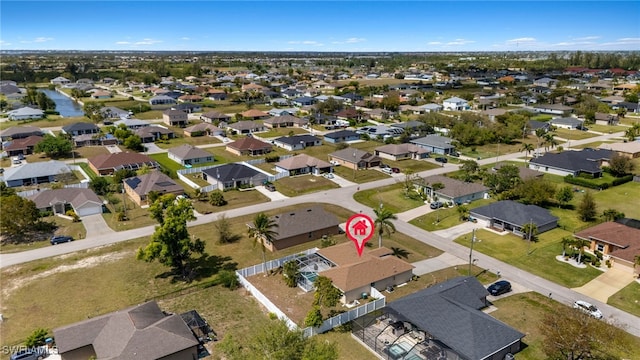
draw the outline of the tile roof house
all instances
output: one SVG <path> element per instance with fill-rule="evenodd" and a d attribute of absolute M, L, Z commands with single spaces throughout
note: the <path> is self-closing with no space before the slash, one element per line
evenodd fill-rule
<path fill-rule="evenodd" d="M 100 132 L 100 128 L 96 125 L 92 123 L 82 122 L 78 122 L 62 127 L 62 133 L 67 134 L 74 136 L 86 134 L 96 134 Z"/>
<path fill-rule="evenodd" d="M 155 192 L 161 195 L 168 194 L 172 194 L 179 195 L 184 194 L 184 188 L 168 176 L 160 171 L 152 171 L 146 174 L 135 176 L 130 178 L 124 179 L 124 188 L 126 193 L 134 202 L 140 206 L 148 204 L 148 196 L 151 191 Z"/>
<path fill-rule="evenodd" d="M 329 161 L 336 161 L 340 164 L 351 169 L 366 169 L 379 166 L 382 162 L 381 158 L 368 152 L 354 148 L 346 148 L 329 154 Z"/>
<path fill-rule="evenodd" d="M 26 197 L 35 203 L 37 208 L 42 211 L 51 211 L 55 214 L 66 214 L 67 210 L 71 209 L 80 217 L 97 214 L 102 214 L 103 210 L 103 202 L 91 189 L 75 188 L 65 188 L 61 189 L 54 189 L 39 191 Z"/>
<path fill-rule="evenodd" d="M 558 218 L 550 214 L 549 210 L 533 205 L 526 205 L 510 200 L 504 200 L 470 210 L 470 217 L 486 222 L 487 227 L 510 231 L 517 235 L 524 235 L 521 230 L 527 224 L 532 223 L 536 225 L 538 233 L 542 233 L 558 226 Z"/>
<path fill-rule="evenodd" d="M 278 225 L 275 229 L 277 234 L 272 242 L 265 244 L 265 247 L 271 251 L 281 250 L 289 247 L 320 239 L 326 236 L 331 236 L 340 234 L 341 230 L 339 226 L 340 222 L 335 215 L 326 211 L 319 205 L 309 207 L 301 208 L 272 216 L 271 219 Z"/>
<path fill-rule="evenodd" d="M 257 168 L 250 167 L 246 165 L 238 163 L 229 163 L 226 164 L 207 169 L 202 171 L 203 175 L 203 179 L 211 184 L 216 186 L 217 189 L 223 191 L 227 189 L 233 189 L 245 186 L 256 186 L 261 184 L 268 178 L 268 174 L 258 170 Z"/>
<path fill-rule="evenodd" d="M 575 238 L 585 240 L 589 242 L 589 249 L 591 253 L 598 251 L 602 253 L 606 259 L 613 258 L 613 262 L 615 266 L 621 265 L 621 267 L 633 273 L 635 268 L 634 264 L 636 256 L 640 255 L 640 229 L 636 228 L 617 222 L 605 222 L 585 229 L 573 234 Z"/>
<path fill-rule="evenodd" d="M 51 160 L 46 162 L 30 163 L 24 164 L 19 166 L 6 169 L 3 175 L 4 181 L 8 187 L 26 186 L 52 182 L 56 181 L 57 176 L 66 173 L 71 173 L 71 170 L 66 163 L 59 161 Z"/>
<path fill-rule="evenodd" d="M 58 351 L 62 359 L 85 359 L 89 358 L 108 359 L 197 359 L 199 342 L 180 315 L 174 314 L 168 314 L 161 310 L 155 300 L 132 307 L 89 319 L 53 330 Z"/>
<path fill-rule="evenodd" d="M 290 136 L 280 137 L 274 140 L 273 139 L 273 144 L 277 146 L 285 149 L 289 151 L 301 150 L 311 146 L 318 146 L 322 145 L 322 141 L 320 138 L 310 135 L 299 135 L 295 136 Z"/>
<path fill-rule="evenodd" d="M 188 114 L 181 110 L 166 109 L 168 110 L 163 111 L 163 122 L 167 125 L 171 126 L 184 127 L 188 124 Z"/>
<path fill-rule="evenodd" d="M 305 154 L 298 154 L 275 163 L 276 172 L 283 172 L 287 173 L 291 176 L 297 175 L 308 174 L 319 175 L 323 173 L 331 172 L 333 166 L 329 163 L 318 159 Z"/>
<path fill-rule="evenodd" d="M 529 161 L 528 167 L 531 169 L 562 176 L 570 175 L 577 176 L 582 173 L 590 175 L 596 178 L 603 176 L 601 166 L 606 165 L 613 155 L 613 151 L 605 149 L 591 150 L 583 150 L 579 151 L 565 151 L 558 153 L 546 153 L 542 156 L 533 158 Z"/>
<path fill-rule="evenodd" d="M 7 145 L 3 145 L 3 149 L 7 154 L 9 156 L 15 156 L 20 154 L 24 155 L 33 154 L 34 147 L 41 141 L 43 140 L 43 136 L 30 136 L 26 138 L 17 139 L 10 141 Z"/>
<path fill-rule="evenodd" d="M 251 156 L 267 154 L 272 151 L 272 145 L 254 138 L 252 137 L 246 137 L 230 143 L 226 147 L 226 151 L 228 151 L 239 156 L 246 155 L 251 155 Z"/>
<path fill-rule="evenodd" d="M 210 123 L 199 123 L 184 129 L 184 134 L 186 137 L 209 136 L 223 135 L 225 131 L 221 129 Z"/>
<path fill-rule="evenodd" d="M 396 161 L 408 159 L 423 159 L 429 157 L 429 151 L 422 147 L 418 146 L 414 144 L 404 143 L 399 144 L 389 144 L 385 145 L 375 148 L 375 155 L 385 159 Z"/>
<path fill-rule="evenodd" d="M 280 128 L 295 127 L 299 128 L 305 126 L 310 122 L 306 119 L 300 118 L 287 114 L 279 116 L 274 116 L 264 120 L 264 125 L 268 128 Z"/>
<path fill-rule="evenodd" d="M 491 304 L 485 299 L 489 293 L 476 278 L 470 276 L 454 278 L 419 291 L 389 303 L 383 310 L 387 318 L 386 322 L 380 325 L 388 327 L 381 332 L 396 339 L 410 331 L 425 334 L 419 339 L 420 343 L 412 349 L 403 349 L 403 358 L 409 358 L 409 351 L 417 358 L 439 359 L 502 360 L 509 353 L 513 354 L 520 351 L 524 334 L 481 311 Z M 385 355 L 391 351 L 387 347 Z"/>
<path fill-rule="evenodd" d="M 185 144 L 180 146 L 172 148 L 168 150 L 168 158 L 182 165 L 196 165 L 204 163 L 213 162 L 214 160 L 213 154 L 189 144 Z"/>
<path fill-rule="evenodd" d="M 333 285 L 342 292 L 341 303 L 348 303 L 361 298 L 363 293 L 369 294 L 372 287 L 380 291 L 384 290 L 390 286 L 396 286 L 410 281 L 413 275 L 413 265 L 393 255 L 393 251 L 384 247 L 372 249 L 366 248 L 360 257 L 351 241 L 341 244 L 319 249 L 317 253 L 335 265 L 329 269 L 319 272 L 319 276 L 324 276 L 332 280 Z"/>
<path fill-rule="evenodd" d="M 221 122 L 228 122 L 231 120 L 231 116 L 227 115 L 226 114 L 214 111 L 210 111 L 200 115 L 200 119 L 205 122 L 217 124 Z"/>
<path fill-rule="evenodd" d="M 158 163 L 147 155 L 129 152 L 121 152 L 119 153 L 102 154 L 89 159 L 88 160 L 89 166 L 96 174 L 105 175 L 111 175 L 116 171 L 124 169 L 138 170 L 145 166 L 155 169 L 160 167 Z"/>
<path fill-rule="evenodd" d="M 455 152 L 455 146 L 452 145 L 453 139 L 439 135 L 427 135 L 427 136 L 409 141 L 411 143 L 424 148 L 432 153 L 444 155 L 445 154 L 450 154 Z"/>
<path fill-rule="evenodd" d="M 260 122 L 249 120 L 243 120 L 245 121 L 240 121 L 233 123 L 227 125 L 227 128 L 240 134 L 251 134 L 251 133 L 264 131 L 267 129 L 262 122 Z"/>
<path fill-rule="evenodd" d="M 442 175 L 432 175 L 414 182 L 415 187 L 423 188 L 424 193 L 428 196 L 442 202 L 450 202 L 454 204 L 461 204 L 484 198 L 488 195 L 488 188 L 481 184 L 470 182 L 465 182 Z M 435 184 L 440 184 L 436 188 Z"/>
<path fill-rule="evenodd" d="M 42 130 L 38 127 L 26 126 L 17 126 L 13 127 L 10 127 L 0 132 L 0 140 L 5 141 L 12 139 L 16 139 L 25 138 L 31 136 L 42 136 L 43 134 Z"/>

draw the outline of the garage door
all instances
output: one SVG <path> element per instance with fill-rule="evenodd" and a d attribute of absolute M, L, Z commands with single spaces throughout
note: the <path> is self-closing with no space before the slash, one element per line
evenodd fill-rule
<path fill-rule="evenodd" d="M 81 208 L 75 209 L 77 215 L 81 217 L 91 215 L 97 214 L 101 214 L 102 212 L 102 206 L 87 206 Z"/>

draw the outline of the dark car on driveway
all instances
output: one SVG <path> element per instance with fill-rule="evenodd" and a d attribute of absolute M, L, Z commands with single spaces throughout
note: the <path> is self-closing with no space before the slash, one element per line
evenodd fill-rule
<path fill-rule="evenodd" d="M 511 283 L 505 280 L 500 280 L 493 284 L 488 287 L 487 289 L 491 295 L 496 296 L 506 293 L 510 291 L 511 291 Z"/>
<path fill-rule="evenodd" d="M 448 161 L 446 157 L 436 157 L 435 160 L 437 162 L 443 163 L 447 163 Z"/>
<path fill-rule="evenodd" d="M 74 239 L 70 236 L 62 235 L 55 235 L 51 237 L 50 242 L 53 246 L 54 245 L 61 243 L 69 242 L 73 240 Z"/>
<path fill-rule="evenodd" d="M 268 183 L 263 186 L 268 190 L 272 192 L 275 192 L 276 190 L 275 186 L 271 183 Z"/>
<path fill-rule="evenodd" d="M 393 171 L 391 172 L 396 173 L 400 173 L 400 169 L 396 167 L 394 167 L 390 169 Z"/>

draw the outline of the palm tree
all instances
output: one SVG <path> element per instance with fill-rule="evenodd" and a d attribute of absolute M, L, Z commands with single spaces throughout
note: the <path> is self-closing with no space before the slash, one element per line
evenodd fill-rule
<path fill-rule="evenodd" d="M 465 220 L 468 218 L 469 214 L 470 211 L 468 207 L 464 205 L 458 205 L 456 208 L 457 211 L 459 215 L 460 220 Z"/>
<path fill-rule="evenodd" d="M 589 245 L 590 242 L 586 240 L 578 238 L 575 238 L 572 245 L 578 249 L 578 257 L 577 262 L 581 264 L 582 256 L 584 253 L 584 247 L 588 245 Z"/>
<path fill-rule="evenodd" d="M 382 245 L 382 235 L 385 233 L 390 234 L 396 231 L 395 225 L 390 220 L 396 220 L 397 216 L 383 206 L 381 205 L 379 209 L 373 209 L 376 216 L 374 223 L 378 231 L 379 243 L 379 247 L 383 246 Z"/>
<path fill-rule="evenodd" d="M 526 155 L 529 155 L 532 150 L 533 152 L 534 148 L 533 144 L 527 143 L 523 143 L 521 148 L 520 151 L 522 151 L 526 152 Z M 525 163 L 527 159 L 525 155 Z"/>
<path fill-rule="evenodd" d="M 391 249 L 393 253 L 393 256 L 395 256 L 399 258 L 403 258 L 407 259 L 409 254 L 411 253 L 406 250 L 398 247 L 392 247 Z"/>
<path fill-rule="evenodd" d="M 536 152 L 539 152 L 540 144 L 541 144 L 541 140 L 544 136 L 546 132 L 547 131 L 543 128 L 539 128 L 535 130 L 535 132 L 537 139 L 537 148 Z"/>
<path fill-rule="evenodd" d="M 248 230 L 249 236 L 253 237 L 255 241 L 253 246 L 260 244 L 262 250 L 264 269 L 266 275 L 266 243 L 272 243 L 277 235 L 278 235 L 277 231 L 272 230 L 272 228 L 277 228 L 278 224 L 274 220 L 270 218 L 264 213 L 259 213 L 254 217 L 253 224 L 251 224 Z"/>
<path fill-rule="evenodd" d="M 562 255 L 563 259 L 566 255 L 566 247 L 571 245 L 573 243 L 574 239 L 570 237 L 566 236 L 562 238 L 562 247 L 563 251 Z"/>

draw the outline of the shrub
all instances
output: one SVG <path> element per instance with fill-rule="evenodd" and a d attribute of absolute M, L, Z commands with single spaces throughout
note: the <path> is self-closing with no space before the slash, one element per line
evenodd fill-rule
<path fill-rule="evenodd" d="M 68 210 L 66 213 L 67 216 L 71 217 L 73 222 L 78 222 L 80 221 L 80 217 L 78 216 L 74 210 Z"/>
<path fill-rule="evenodd" d="M 48 330 L 47 330 L 43 328 L 39 328 L 35 330 L 26 338 L 25 345 L 30 348 L 33 347 L 41 346 L 45 345 L 45 341 L 48 336 Z"/>
<path fill-rule="evenodd" d="M 270 312 L 268 316 L 269 316 L 269 319 L 274 320 L 278 319 L 278 317 L 275 313 L 271 312 Z"/>
<path fill-rule="evenodd" d="M 227 202 L 224 198 L 224 197 L 223 193 L 219 190 L 213 190 L 209 195 L 209 202 L 211 205 L 218 206 L 223 206 L 227 204 Z"/>
<path fill-rule="evenodd" d="M 237 275 L 234 271 L 228 270 L 222 270 L 217 274 L 216 283 L 217 283 L 231 290 L 236 290 L 239 286 L 239 281 Z"/>

